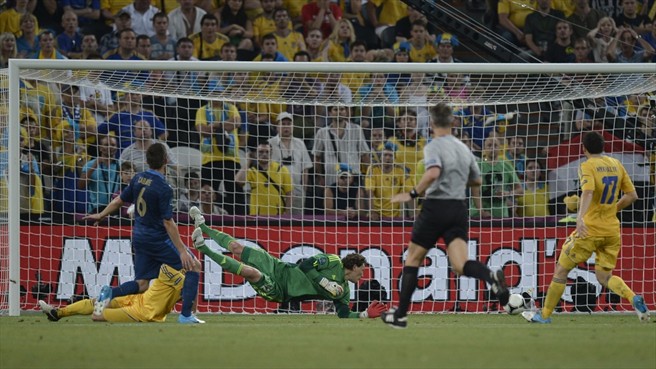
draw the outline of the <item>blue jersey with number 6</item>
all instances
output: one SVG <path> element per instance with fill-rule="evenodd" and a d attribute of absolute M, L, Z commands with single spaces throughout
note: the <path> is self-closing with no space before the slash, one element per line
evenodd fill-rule
<path fill-rule="evenodd" d="M 156 243 L 168 240 L 169 237 L 164 226 L 163 220 L 167 220 L 172 218 L 172 205 L 173 191 L 170 185 L 166 181 L 164 176 L 159 172 L 152 170 L 148 170 L 134 176 L 131 182 L 123 191 L 120 196 L 123 201 L 135 204 L 135 223 L 132 237 L 134 244 L 145 243 Z"/>

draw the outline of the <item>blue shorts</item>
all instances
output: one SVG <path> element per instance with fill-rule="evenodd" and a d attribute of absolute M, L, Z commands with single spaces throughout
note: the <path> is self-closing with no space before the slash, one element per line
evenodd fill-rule
<path fill-rule="evenodd" d="M 182 270 L 182 263 L 178 251 L 171 240 L 167 240 L 155 243 L 141 243 L 133 245 L 135 254 L 134 260 L 135 270 L 135 279 L 139 280 L 143 279 L 148 280 L 158 278 L 160 268 L 162 264 L 166 264 L 177 270 Z"/>

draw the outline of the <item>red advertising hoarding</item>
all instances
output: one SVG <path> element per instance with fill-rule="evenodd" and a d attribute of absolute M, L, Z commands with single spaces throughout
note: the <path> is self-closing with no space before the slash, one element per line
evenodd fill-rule
<path fill-rule="evenodd" d="M 106 227 L 84 226 L 22 226 L 21 231 L 21 284 L 28 292 L 22 303 L 22 309 L 33 309 L 37 303 L 32 291 L 39 275 L 39 283 L 49 285 L 51 293 L 46 298 L 55 303 L 85 293 L 95 297 L 103 284 L 115 285 L 132 279 L 134 275 L 130 242 L 131 226 Z M 361 252 L 370 263 L 363 279 L 376 278 L 390 295 L 393 301 L 397 300 L 404 253 L 410 234 L 408 227 L 334 226 L 293 226 L 228 226 L 221 229 L 248 243 L 268 250 L 272 255 L 290 262 L 321 252 L 345 255 L 351 252 Z M 572 228 L 503 228 L 486 227 L 470 229 L 469 255 L 496 269 L 503 266 L 514 293 L 532 289 L 535 296 L 545 293 L 558 256 L 558 249 Z M 444 246 L 440 245 L 429 253 L 427 262 L 420 270 L 419 288 L 413 296 L 413 311 L 451 311 L 457 301 L 468 311 L 482 311 L 486 301 L 486 289 L 484 284 L 468 278 L 459 278 L 449 272 Z M 201 312 L 231 311 L 236 312 L 264 311 L 278 307 L 254 296 L 254 291 L 240 278 L 227 275 L 219 266 L 207 259 L 203 259 L 204 272 L 201 278 L 199 306 Z M 648 305 L 653 306 L 655 302 L 656 264 L 654 228 L 633 228 L 622 231 L 623 247 L 616 271 L 636 293 L 643 294 Z M 577 275 L 597 285 L 597 295 L 603 291 L 594 276 L 594 265 L 589 262 L 572 271 L 569 278 L 576 279 Z M 193 227 L 179 226 L 183 240 L 188 240 Z M 600 297 L 599 310 L 608 307 L 606 297 Z M 563 300 L 570 301 L 568 288 Z M 624 304 L 621 308 L 630 309 L 630 305 Z"/>

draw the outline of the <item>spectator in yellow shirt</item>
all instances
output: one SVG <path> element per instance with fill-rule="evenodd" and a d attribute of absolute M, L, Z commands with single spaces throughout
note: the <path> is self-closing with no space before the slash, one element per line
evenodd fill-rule
<path fill-rule="evenodd" d="M 388 48 L 392 46 L 396 39 L 395 25 L 399 20 L 407 15 L 407 5 L 400 0 L 370 0 L 365 4 L 366 15 L 369 23 L 374 29 L 381 42 L 381 46 Z"/>
<path fill-rule="evenodd" d="M 349 58 L 351 53 L 350 50 L 350 45 L 357 40 L 356 39 L 355 31 L 351 22 L 346 19 L 340 19 L 337 23 L 333 30 L 332 34 L 328 38 L 328 44 L 327 49 L 328 57 L 328 61 L 335 62 L 346 62 Z"/>
<path fill-rule="evenodd" d="M 411 30 L 412 37 L 405 44 L 409 45 L 409 55 L 410 61 L 424 63 L 433 59 L 438 54 L 432 42 L 429 42 L 426 24 L 423 20 L 417 20 L 413 22 L 412 21 Z M 394 46 L 395 50 L 400 48 L 401 43 L 397 42 Z"/>
<path fill-rule="evenodd" d="M 274 12 L 274 18 L 276 26 L 276 30 L 272 33 L 276 36 L 278 51 L 284 55 L 287 60 L 293 60 L 293 56 L 299 51 L 303 51 L 306 49 L 304 37 L 301 33 L 294 31 L 289 26 L 289 12 L 285 9 L 276 9 Z"/>
<path fill-rule="evenodd" d="M 28 0 L 16 0 L 14 7 L 7 10 L 2 11 L 0 14 L 0 33 L 8 32 L 12 33 L 17 37 L 21 36 L 20 25 L 20 20 L 21 16 L 29 13 L 27 8 L 28 4 Z M 36 27 L 38 30 L 38 23 Z"/>
<path fill-rule="evenodd" d="M 293 188 L 291 176 L 287 168 L 278 162 L 271 160 L 271 146 L 267 141 L 262 141 L 258 144 L 254 157 L 252 153 L 248 160 L 248 167 L 240 169 L 235 178 L 235 182 L 241 186 L 250 185 L 249 215 L 258 215 L 271 216 L 289 214 L 291 203 L 291 195 Z"/>
<path fill-rule="evenodd" d="M 525 23 L 526 17 L 534 11 L 537 7 L 537 0 L 500 0 L 497 7 L 498 21 L 497 32 L 505 39 L 518 45 L 521 44 L 525 44 L 525 36 L 523 31 Z"/>
<path fill-rule="evenodd" d="M 226 43 L 230 41 L 228 37 L 218 32 L 218 20 L 213 14 L 205 14 L 201 20 L 201 31 L 195 34 L 190 37 L 194 45 L 194 56 L 200 60 L 219 60 L 221 55 L 221 47 Z"/>
<path fill-rule="evenodd" d="M 256 45 L 261 45 L 262 39 L 263 36 L 273 32 L 276 30 L 276 26 L 274 18 L 274 11 L 276 8 L 276 0 L 261 0 L 261 8 L 263 12 L 258 17 L 253 20 L 253 37 Z M 291 30 L 293 27 L 291 20 L 288 22 L 288 26 Z"/>
<path fill-rule="evenodd" d="M 394 163 L 397 146 L 389 142 L 385 144 L 381 154 L 381 162 L 376 164 L 372 164 L 367 173 L 365 180 L 365 188 L 367 196 L 370 202 L 370 220 L 379 220 L 382 218 L 399 217 L 403 215 L 403 205 L 399 203 L 392 203 L 391 200 L 394 195 L 412 190 L 413 186 L 412 177 L 409 176 L 406 169 Z"/>

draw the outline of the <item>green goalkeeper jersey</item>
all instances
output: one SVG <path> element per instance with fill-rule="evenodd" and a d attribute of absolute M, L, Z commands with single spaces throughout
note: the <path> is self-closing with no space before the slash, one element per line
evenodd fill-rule
<path fill-rule="evenodd" d="M 345 272 L 341 260 L 337 255 L 331 254 L 318 254 L 308 258 L 301 263 L 298 268 L 311 282 L 313 287 L 322 299 L 332 300 L 335 305 L 337 314 L 340 318 L 357 317 L 360 315 L 350 311 L 350 290 L 348 281 L 345 278 Z M 325 289 L 319 285 L 319 281 L 323 278 L 336 282 L 343 287 L 343 292 L 340 296 L 334 297 Z M 298 283 L 303 283 L 300 279 Z"/>
<path fill-rule="evenodd" d="M 317 299 L 322 300 L 331 300 L 335 305 L 337 313 L 340 318 L 357 318 L 360 314 L 350 311 L 350 290 L 348 282 L 345 278 L 345 272 L 341 260 L 337 255 L 329 254 L 318 254 L 303 261 L 300 265 L 284 262 L 259 249 L 246 248 L 242 254 L 242 260 L 245 264 L 253 266 L 261 272 L 264 276 L 262 283 L 267 286 L 259 286 L 253 285 L 258 294 L 270 301 L 285 302 Z M 340 296 L 334 297 L 325 289 L 319 285 L 319 281 L 323 278 L 336 282 L 342 286 L 343 292 Z"/>
<path fill-rule="evenodd" d="M 348 283 L 345 279 L 344 268 L 340 259 L 337 255 L 329 254 L 318 254 L 314 256 L 306 259 L 287 274 L 288 279 L 284 282 L 291 298 L 297 298 L 302 296 L 311 290 L 322 299 L 333 300 L 341 300 L 345 298 L 348 305 L 350 293 Z M 319 285 L 319 281 L 323 278 L 336 282 L 342 286 L 343 290 L 342 295 L 335 298 L 329 292 Z"/>

